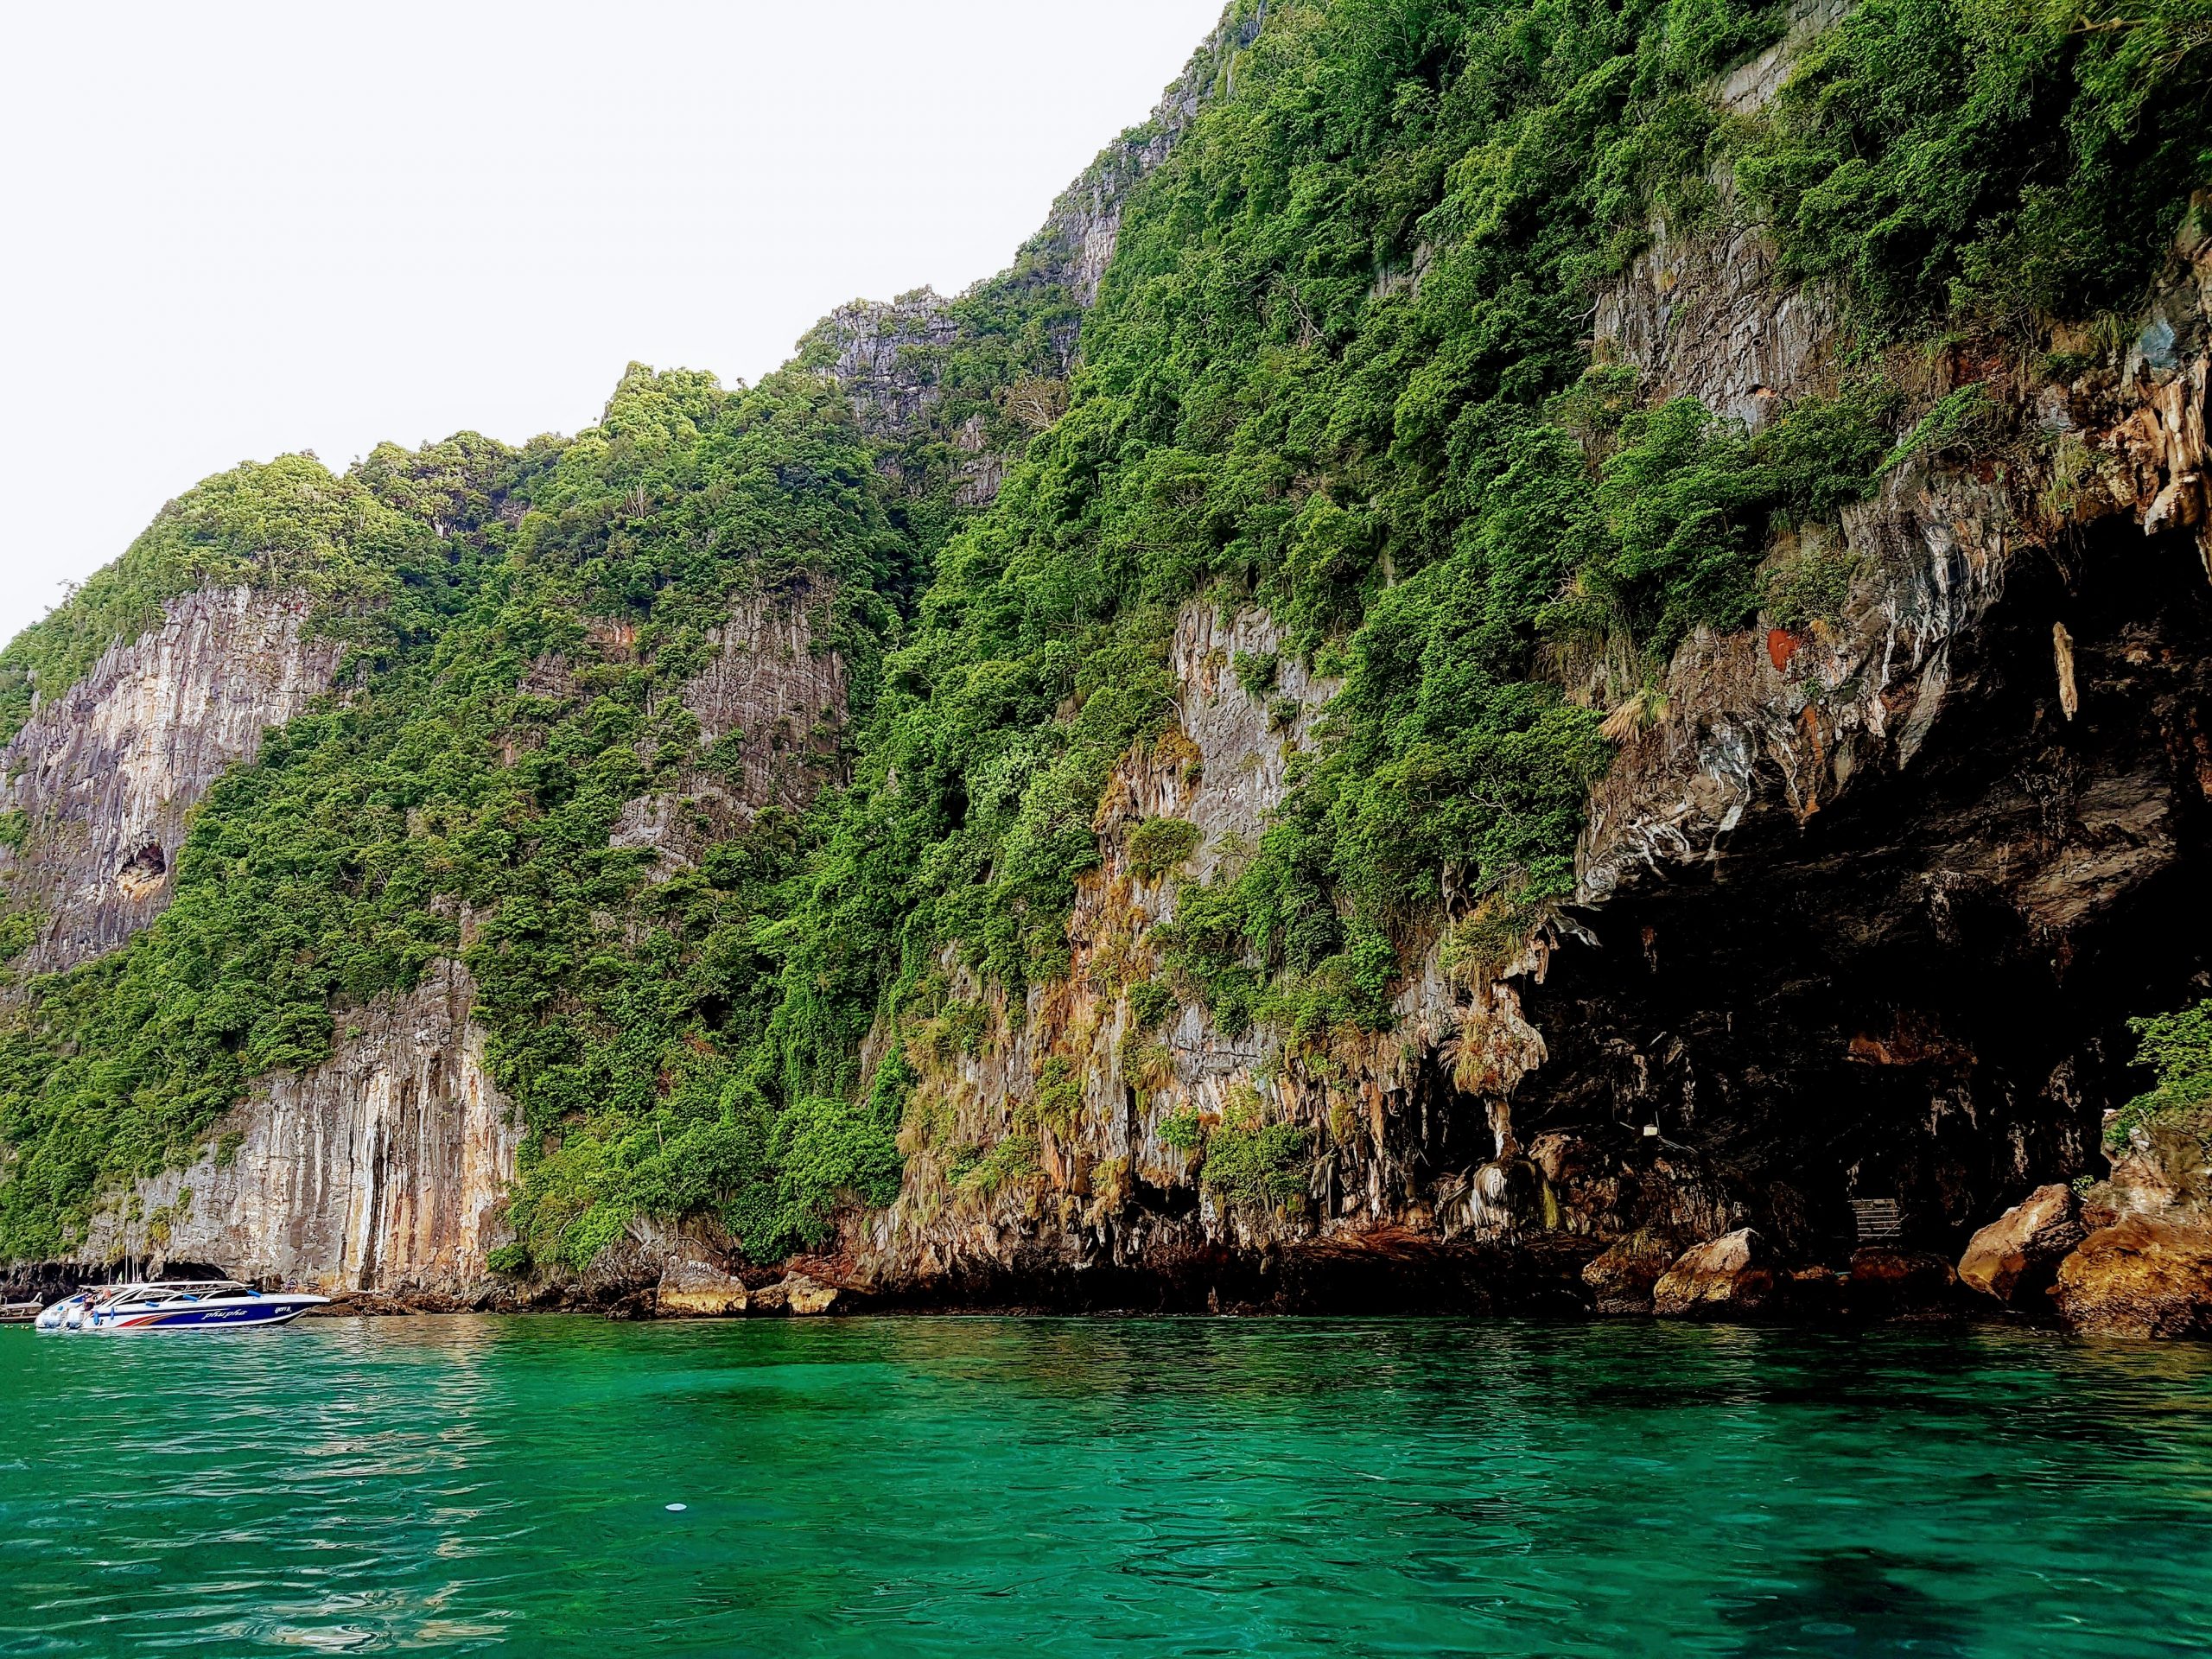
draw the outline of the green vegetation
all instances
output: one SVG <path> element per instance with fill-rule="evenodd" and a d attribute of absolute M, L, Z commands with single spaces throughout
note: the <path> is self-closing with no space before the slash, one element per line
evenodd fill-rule
<path fill-rule="evenodd" d="M 1276 652 L 1254 652 L 1239 651 L 1232 658 L 1232 669 L 1237 682 L 1247 696 L 1256 702 L 1266 700 L 1274 690 L 1280 672 L 1280 653 Z"/>
<path fill-rule="evenodd" d="M 762 588 L 815 607 L 864 708 L 893 613 L 874 594 L 902 575 L 906 544 L 884 522 L 868 457 L 840 399 L 811 376 L 726 394 L 708 376 L 632 372 L 596 428 L 560 448 L 469 448 L 456 510 L 444 451 L 378 451 L 346 483 L 372 529 L 410 522 L 429 556 L 402 567 L 380 624 L 390 645 L 355 691 L 295 721 L 212 791 L 177 858 L 175 899 L 159 923 L 120 952 L 35 987 L 30 1020 L 0 1043 L 0 1130 L 16 1158 L 0 1198 L 0 1254 L 57 1249 L 99 1189 L 181 1157 L 251 1077 L 326 1057 L 336 1007 L 410 988 L 434 958 L 457 955 L 474 973 L 493 1071 L 535 1130 L 517 1217 L 532 1256 L 582 1265 L 639 1210 L 715 1209 L 762 1242 L 798 1236 L 831 1192 L 881 1199 L 896 1180 L 895 1100 L 851 1097 L 852 1059 L 813 1050 L 779 1007 L 778 925 L 800 901 L 804 828 L 769 810 L 749 835 L 664 880 L 608 837 L 626 801 L 678 785 L 698 750 L 696 725 L 672 693 L 706 661 L 705 634 L 741 593 Z M 637 619 L 634 639 L 587 630 L 590 618 Z M 557 664 L 558 692 L 530 689 L 537 664 Z M 442 523 L 414 516 L 432 496 Z"/>
<path fill-rule="evenodd" d="M 976 1153 L 961 1161 L 954 1183 L 960 1190 L 987 1199 L 995 1196 L 1007 1186 L 1034 1175 L 1039 1169 L 1039 1147 L 1036 1135 L 1025 1131 L 1010 1135 L 989 1148 L 988 1152 Z"/>
<path fill-rule="evenodd" d="M 1223 1124 L 1206 1137 L 1206 1156 L 1200 1177 L 1203 1185 L 1227 1201 L 1260 1206 L 1280 1206 L 1299 1203 L 1306 1198 L 1313 1131 L 1303 1126 L 1272 1122 L 1243 1128 Z"/>
<path fill-rule="evenodd" d="M 1832 615 L 1849 589 L 1832 523 L 1891 466 L 2002 437 L 1988 392 L 1970 387 L 1923 413 L 1874 378 L 1789 409 L 1756 435 L 1590 359 L 1592 302 L 1663 218 L 1688 227 L 1720 213 L 1716 168 L 1771 222 L 1789 271 L 1840 285 L 1868 344 L 1936 334 L 2015 340 L 2020 301 L 2078 316 L 2136 292 L 2206 164 L 2201 0 L 2160 0 L 2123 16 L 1977 0 L 1864 0 L 1766 117 L 1723 118 L 1711 80 L 1783 35 L 1786 8 L 1732 0 L 1281 0 L 1217 100 L 1128 202 L 1096 307 L 1083 320 L 1033 248 L 1012 274 L 945 305 L 950 327 L 908 345 L 902 372 L 939 395 L 918 419 L 853 411 L 821 375 L 839 348 L 828 330 L 760 389 L 633 371 L 593 430 L 517 452 L 467 435 L 417 453 L 384 448 L 340 480 L 303 456 L 222 475 L 179 499 L 119 562 L 0 656 L 0 725 L 10 730 L 178 593 L 207 582 L 302 586 L 355 649 L 348 690 L 294 722 L 210 795 L 177 858 L 172 909 L 126 950 L 35 988 L 25 1020 L 0 1036 L 0 1256 L 62 1248 L 104 1188 L 186 1155 L 252 1078 L 327 1055 L 336 1008 L 411 987 L 431 961 L 458 955 L 474 976 L 493 1070 L 531 1128 L 505 1270 L 588 1262 L 640 1213 L 715 1212 L 763 1257 L 823 1236 L 838 1204 L 890 1198 L 914 1056 L 977 1052 L 986 1003 L 952 996 L 944 953 L 1018 1014 L 1025 988 L 1068 972 L 1067 918 L 1110 768 L 1164 733 L 1174 709 L 1166 653 L 1179 605 L 1264 603 L 1287 632 L 1281 652 L 1237 656 L 1234 677 L 1280 727 L 1284 655 L 1343 680 L 1259 845 L 1209 884 L 1185 884 L 1131 1014 L 1147 1030 L 1192 998 L 1232 1033 L 1266 1023 L 1315 1061 L 1338 1033 L 1386 1028 L 1405 944 L 1452 901 L 1457 960 L 1497 963 L 1567 888 L 1589 784 L 1653 708 L 1667 656 L 1694 632 Z M 853 714 L 810 811 L 772 811 L 672 874 L 608 842 L 625 802 L 729 768 L 674 695 L 708 658 L 707 632 L 748 592 L 804 607 L 849 667 Z M 1255 1111 L 1213 1129 L 1164 1122 L 1229 1202 L 1297 1202 L 1310 1147 Z M 1033 1121 L 947 1165 L 960 1189 L 988 1194 L 1035 1171 L 1037 1135 L 1079 1107 L 1077 1078 L 1039 1071 Z M 1163 875 L 1195 849 L 1196 826 L 1163 817 L 1132 832 L 1132 865 Z M 992 505 L 970 506 L 977 454 L 1015 458 Z M 870 1076 L 858 1057 L 879 1020 L 902 1039 Z"/>
<path fill-rule="evenodd" d="M 2212 999 L 2176 1011 L 2129 1021 L 2139 1039 L 2136 1064 L 2152 1068 L 2157 1082 L 2152 1089 L 2133 1098 L 2106 1127 L 2106 1145 L 2116 1154 L 2128 1150 L 2137 1132 L 2179 1131 L 2212 1145 Z"/>
<path fill-rule="evenodd" d="M 1173 988 L 1152 978 L 1128 985 L 1126 995 L 1135 1027 L 1141 1031 L 1153 1030 L 1164 1023 L 1178 1006 Z"/>
<path fill-rule="evenodd" d="M 1163 1117 L 1158 1127 L 1160 1139 L 1169 1147 L 1186 1154 L 1200 1152 L 1205 1142 L 1205 1133 L 1200 1115 L 1195 1107 L 1182 1107 Z"/>
<path fill-rule="evenodd" d="M 1306 1200 L 1313 1134 L 1304 1126 L 1267 1122 L 1264 1106 L 1256 1090 L 1247 1084 L 1232 1088 L 1222 1117 L 1211 1120 L 1193 1107 L 1184 1107 L 1162 1117 L 1158 1126 L 1159 1137 L 1169 1148 L 1198 1160 L 1200 1185 L 1221 1204 L 1265 1209 L 1299 1205 Z"/>
<path fill-rule="evenodd" d="M 1774 220 L 1790 273 L 1838 280 L 1860 315 L 1892 327 L 1930 326 L 1954 310 L 2012 319 L 2039 315 L 2077 317 L 2137 300 L 2145 274 L 2169 245 L 2192 191 L 2212 175 L 2212 133 L 2203 112 L 2212 86 L 2212 8 L 2190 0 L 1866 0 L 1819 41 L 1779 101 L 1775 123 L 1751 142 L 1738 169 L 1753 200 Z"/>
<path fill-rule="evenodd" d="M 315 600 L 326 621 L 391 602 L 406 580 L 428 581 L 427 567 L 442 562 L 434 527 L 392 510 L 359 477 L 335 478 L 312 455 L 296 454 L 264 464 L 248 462 L 204 481 L 167 505 L 121 558 L 96 574 L 45 619 L 0 651 L 0 742 L 12 737 L 29 716 L 36 693 L 58 694 L 82 677 L 113 643 L 135 638 L 157 620 L 164 601 L 206 585 L 299 588 Z M 484 444 L 473 435 L 464 435 L 446 447 Z"/>
<path fill-rule="evenodd" d="M 1155 879 L 1177 868 L 1196 850 L 1203 836 L 1198 826 L 1187 820 L 1171 817 L 1156 817 L 1140 823 L 1128 836 L 1128 849 L 1131 871 L 1144 879 Z"/>

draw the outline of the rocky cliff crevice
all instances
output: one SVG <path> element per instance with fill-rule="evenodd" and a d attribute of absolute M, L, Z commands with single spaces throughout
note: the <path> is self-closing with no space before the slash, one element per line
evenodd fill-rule
<path fill-rule="evenodd" d="M 939 1011 L 916 1031 L 878 1033 L 873 1050 L 899 1040 L 922 1077 L 906 1114 L 909 1175 L 899 1201 L 847 1243 L 861 1282 L 915 1294 L 1035 1294 L 1035 1287 L 1100 1263 L 1145 1274 L 1183 1255 L 1209 1253 L 1221 1218 L 1203 1217 L 1193 1155 L 1168 1126 L 1179 1113 L 1218 1117 L 1266 1057 L 1265 1044 L 1219 1031 L 1196 1004 L 1178 1007 L 1147 1027 L 1123 993 L 1158 968 L 1152 931 L 1172 919 L 1182 882 L 1207 880 L 1246 855 L 1284 791 L 1287 762 L 1311 741 L 1312 720 L 1334 687 L 1290 658 L 1268 690 L 1255 694 L 1234 673 L 1237 657 L 1276 658 L 1283 651 L 1281 628 L 1256 608 L 1227 614 L 1201 601 L 1179 612 L 1168 656 L 1179 692 L 1173 723 L 1116 768 L 1097 816 L 1102 864 L 1081 878 L 1069 927 L 1071 972 L 1014 1005 L 946 954 Z M 1185 826 L 1180 853 L 1165 866 L 1132 854 L 1132 832 L 1160 823 Z"/>

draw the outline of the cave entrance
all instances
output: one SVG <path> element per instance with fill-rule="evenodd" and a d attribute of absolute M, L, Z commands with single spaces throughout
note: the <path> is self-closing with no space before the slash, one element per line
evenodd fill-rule
<path fill-rule="evenodd" d="M 1515 1120 L 1525 1139 L 1548 1128 L 1573 1134 L 1618 1174 L 1708 1183 L 1725 1195 L 1732 1219 L 1758 1227 L 1785 1250 L 1833 1258 L 1857 1241 L 1854 1201 L 1896 1199 L 1900 1243 L 1948 1253 L 2033 1184 L 2101 1173 L 2103 1116 L 2145 1087 L 2126 1020 L 2212 994 L 2212 588 L 2192 543 L 2113 521 L 2090 529 L 2057 555 L 2024 551 L 1982 628 L 1954 642 L 1952 688 L 1923 747 L 1905 771 L 1867 778 L 1802 826 L 1779 810 L 1751 817 L 1717 861 L 1637 881 L 1586 918 L 1601 945 L 1567 944 L 1522 1001 L 1552 1055 L 1516 1095 Z M 2063 707 L 2061 649 L 2071 650 L 2074 711 Z"/>

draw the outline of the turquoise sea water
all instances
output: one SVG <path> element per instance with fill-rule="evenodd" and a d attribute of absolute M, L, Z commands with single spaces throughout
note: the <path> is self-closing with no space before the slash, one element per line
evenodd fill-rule
<path fill-rule="evenodd" d="M 1975 1332 L 1822 1335 L 1714 1328 L 1395 1321 L 891 1319 L 636 1326 L 574 1318 L 326 1321 L 231 1336 L 69 1339 L 0 1329 L 0 1653 L 508 1652 L 531 1655 L 1254 1654 L 2129 1656 L 2212 1651 L 2212 1351 Z"/>

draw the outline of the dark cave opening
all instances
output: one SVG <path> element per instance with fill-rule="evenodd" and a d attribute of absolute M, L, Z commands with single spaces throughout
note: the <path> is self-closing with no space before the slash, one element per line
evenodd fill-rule
<path fill-rule="evenodd" d="M 2212 830 L 2212 584 L 2186 536 L 2152 538 L 2115 518 L 2055 554 L 2023 550 L 1984 628 L 1956 643 L 1947 704 L 1908 769 L 1869 779 L 1802 824 L 1781 810 L 1751 817 L 1714 862 L 1635 883 L 1586 918 L 1601 945 L 1567 944 L 1522 998 L 1551 1054 L 1514 1096 L 1514 1123 L 1524 1143 L 1550 1129 L 1570 1134 L 1630 1192 L 1699 1185 L 1725 1195 L 1731 1224 L 1755 1225 L 1788 1253 L 1831 1259 L 1852 1246 L 1854 1198 L 1897 1198 L 1907 1245 L 1955 1254 L 1967 1235 L 2036 1184 L 2100 1173 L 2103 1116 L 2145 1087 L 2126 1020 L 2212 994 L 2212 872 L 2202 855 Z M 2062 706 L 2056 623 L 2067 631 L 2079 703 L 2072 719 Z"/>
<path fill-rule="evenodd" d="M 148 881 L 157 880 L 166 875 L 168 869 L 167 858 L 158 842 L 150 842 L 139 848 L 118 872 L 121 878 L 136 878 Z"/>

